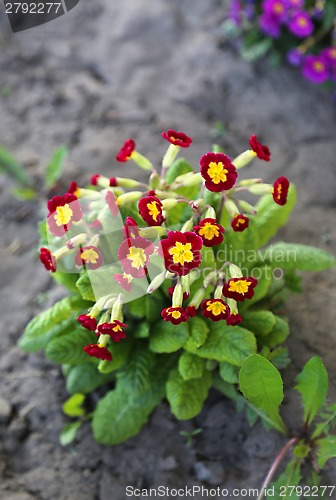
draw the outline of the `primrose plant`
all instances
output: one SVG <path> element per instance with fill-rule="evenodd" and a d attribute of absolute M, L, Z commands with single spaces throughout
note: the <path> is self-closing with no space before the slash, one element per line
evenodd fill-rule
<path fill-rule="evenodd" d="M 287 349 L 282 345 L 289 333 L 288 323 L 282 315 L 284 301 L 289 293 L 300 291 L 299 270 L 320 270 L 333 266 L 335 261 L 326 251 L 307 246 L 280 242 L 266 246 L 269 241 L 286 222 L 295 202 L 295 189 L 283 175 L 271 184 L 264 184 L 260 178 L 246 179 L 241 172 L 254 158 L 269 162 L 271 153 L 254 135 L 250 138 L 250 148 L 232 160 L 217 146 L 202 156 L 198 173 L 184 158 L 176 159 L 181 148 L 189 148 L 193 141 L 184 133 L 168 130 L 161 135 L 169 143 L 160 170 L 138 151 L 133 140 L 127 139 L 116 158 L 120 162 L 132 161 L 149 173 L 148 184 L 130 178 L 93 175 L 90 186 L 82 188 L 72 181 L 67 193 L 49 200 L 47 220 L 40 226 L 42 242 L 40 260 L 58 283 L 68 288 L 70 294 L 33 319 L 28 325 L 20 341 L 21 348 L 28 352 L 43 350 L 51 361 L 61 364 L 71 398 L 64 405 L 64 412 L 79 419 L 64 427 L 61 439 L 63 444 L 70 443 L 84 420 L 91 419 L 95 439 L 102 444 L 117 444 L 137 434 L 160 402 L 167 397 L 172 413 L 179 419 L 191 419 L 200 412 L 212 386 L 231 395 L 238 386 L 240 368 L 252 354 L 275 369 L 285 367 L 289 361 Z M 95 407 L 90 394 L 100 386 L 100 399 Z M 260 198 L 253 205 L 244 195 Z"/>

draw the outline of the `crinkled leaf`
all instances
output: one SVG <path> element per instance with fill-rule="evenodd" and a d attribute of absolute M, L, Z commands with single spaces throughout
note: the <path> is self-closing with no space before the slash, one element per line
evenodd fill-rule
<path fill-rule="evenodd" d="M 205 367 L 205 360 L 195 355 L 185 351 L 179 358 L 178 369 L 181 376 L 184 380 L 188 380 L 197 379 L 202 377 Z"/>
<path fill-rule="evenodd" d="M 87 330 L 82 329 L 82 330 L 73 332 L 54 339 L 49 342 L 46 349 L 46 356 L 52 361 L 59 364 L 79 364 L 91 362 L 95 362 L 96 361 L 83 351 L 83 349 L 86 345 L 93 343 L 96 341 Z"/>
<path fill-rule="evenodd" d="M 201 378 L 186 381 L 182 378 L 177 369 L 174 369 L 170 374 L 167 384 L 167 398 L 172 412 L 179 420 L 185 420 L 193 418 L 200 413 L 211 386 L 211 376 L 210 372 L 206 370 Z"/>
<path fill-rule="evenodd" d="M 286 433 L 286 427 L 279 413 L 279 407 L 284 397 L 283 390 L 283 384 L 282 379 L 278 371 L 272 364 L 272 363 L 262 356 L 257 354 L 253 354 L 244 361 L 241 368 L 239 377 L 240 389 L 246 398 L 256 407 L 265 412 L 272 421 L 274 426 L 282 433 Z"/>
<path fill-rule="evenodd" d="M 239 367 L 236 366 L 226 362 L 221 362 L 219 366 L 220 370 L 220 375 L 224 381 L 234 384 L 238 383 L 239 381 Z"/>
<path fill-rule="evenodd" d="M 188 338 L 188 327 L 184 322 L 179 325 L 173 325 L 168 322 L 163 322 L 162 320 L 152 325 L 150 332 L 149 343 L 149 347 L 153 352 L 160 353 L 170 353 L 178 351 L 184 344 Z"/>
<path fill-rule="evenodd" d="M 267 346 L 272 349 L 285 341 L 289 334 L 289 327 L 288 322 L 279 316 L 275 316 L 276 320 L 276 323 L 273 329 L 263 340 L 263 344 Z"/>
<path fill-rule="evenodd" d="M 112 355 L 112 362 L 108 361 L 100 361 L 98 367 L 99 372 L 103 374 L 108 374 L 114 372 L 125 365 L 128 361 L 133 345 L 133 342 L 129 338 L 117 343 L 112 342 L 107 346 Z"/>
<path fill-rule="evenodd" d="M 133 351 L 125 369 L 117 375 L 119 381 L 121 382 L 128 392 L 132 392 L 140 394 L 150 389 L 151 381 L 150 375 L 153 369 L 156 359 L 155 354 L 148 350 L 147 346 L 137 345 Z"/>
<path fill-rule="evenodd" d="M 313 271 L 320 271 L 326 269 L 331 268 L 336 266 L 336 258 L 328 252 L 322 249 L 310 246 L 299 244 L 280 242 L 278 242 L 270 246 L 262 253 L 260 258 L 276 267 L 290 270 Z"/>
<path fill-rule="evenodd" d="M 330 459 L 336 457 L 336 435 L 330 435 L 320 439 L 316 441 L 316 445 L 317 463 L 320 468 L 323 468 L 326 462 Z"/>
<path fill-rule="evenodd" d="M 266 336 L 272 331 L 276 324 L 276 316 L 270 311 L 263 310 L 261 311 L 249 311 L 243 314 L 243 327 L 253 332 L 257 337 L 257 338 Z"/>
<path fill-rule="evenodd" d="M 76 282 L 76 286 L 83 299 L 94 302 L 96 301 L 96 298 L 92 288 L 91 282 L 88 274 L 87 273 L 83 273 L 78 279 Z"/>
<path fill-rule="evenodd" d="M 66 388 L 69 394 L 79 393 L 88 394 L 92 392 L 97 388 L 113 379 L 113 375 L 107 375 L 103 374 L 98 371 L 97 366 L 91 363 L 87 363 L 81 365 L 71 366 L 66 378 Z"/>
<path fill-rule="evenodd" d="M 328 375 L 325 367 L 320 357 L 315 356 L 307 362 L 302 371 L 296 378 L 297 384 L 295 388 L 299 391 L 302 397 L 304 408 L 304 421 L 310 424 L 314 418 L 316 414 L 324 405 L 328 389 Z"/>
<path fill-rule="evenodd" d="M 207 323 L 201 318 L 197 317 L 189 318 L 188 324 L 189 328 L 189 336 L 186 342 L 183 347 L 186 351 L 195 352 L 202 345 L 203 345 L 207 338 L 209 332 L 209 328 Z"/>

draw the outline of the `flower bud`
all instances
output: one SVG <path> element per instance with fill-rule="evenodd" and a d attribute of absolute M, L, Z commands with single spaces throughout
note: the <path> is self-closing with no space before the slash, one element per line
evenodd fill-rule
<path fill-rule="evenodd" d="M 248 213 L 254 215 L 257 213 L 257 212 L 254 206 L 244 200 L 239 200 L 239 205 L 241 209 L 241 212 Z"/>
<path fill-rule="evenodd" d="M 131 158 L 139 167 L 145 170 L 153 170 L 153 166 L 151 162 L 145 157 L 139 153 L 135 150 L 132 153 Z"/>
<path fill-rule="evenodd" d="M 201 303 L 204 298 L 205 294 L 205 290 L 204 288 L 200 288 L 195 294 L 192 299 L 189 305 L 194 307 L 197 309 L 198 309 Z"/>
<path fill-rule="evenodd" d="M 190 173 L 193 174 L 187 177 L 181 182 L 179 182 L 179 185 L 185 187 L 190 187 L 192 186 L 201 184 L 203 180 L 201 173 L 200 172 L 198 173 Z M 175 181 L 177 184 L 177 182 L 178 177 Z"/>
<path fill-rule="evenodd" d="M 217 216 L 215 211 L 213 207 L 209 207 L 206 212 L 203 218 L 208 218 L 215 219 L 216 221 Z"/>
<path fill-rule="evenodd" d="M 237 169 L 243 168 L 244 167 L 250 163 L 257 156 L 255 152 L 251 150 L 247 150 L 242 153 L 232 160 L 232 162 L 236 168 Z"/>
<path fill-rule="evenodd" d="M 251 178 L 253 179 L 249 179 L 243 180 L 239 182 L 239 186 L 245 187 L 247 186 L 251 186 L 256 184 L 260 184 L 262 183 L 262 179 L 260 178 Z"/>
<path fill-rule="evenodd" d="M 230 264 L 229 269 L 230 277 L 233 278 L 239 278 L 243 276 L 242 272 L 240 268 L 234 264 Z"/>
<path fill-rule="evenodd" d="M 117 177 L 116 179 L 117 181 L 117 185 L 124 188 L 132 188 L 137 187 L 142 184 L 138 181 L 132 179 L 126 178 Z"/>
<path fill-rule="evenodd" d="M 157 172 L 153 172 L 150 176 L 149 181 L 149 188 L 152 190 L 154 190 L 159 186 L 160 182 L 160 177 Z"/>
<path fill-rule="evenodd" d="M 208 273 L 204 280 L 203 284 L 204 288 L 206 288 L 212 284 L 216 283 L 218 279 L 218 275 L 217 271 L 210 271 L 212 272 Z"/>
<path fill-rule="evenodd" d="M 117 320 L 123 322 L 123 316 L 122 309 L 123 303 L 120 296 L 119 296 L 114 303 L 112 308 L 111 317 L 111 322 L 115 320 Z"/>
<path fill-rule="evenodd" d="M 183 291 L 182 286 L 181 284 L 177 284 L 174 288 L 174 290 L 172 298 L 172 307 L 181 307 L 183 302 Z"/>
<path fill-rule="evenodd" d="M 179 194 L 172 191 L 165 191 L 157 190 L 156 189 L 155 194 L 159 199 L 163 200 L 169 198 L 175 198 L 177 199 L 181 197 Z"/>
<path fill-rule="evenodd" d="M 181 232 L 185 232 L 190 231 L 193 229 L 193 223 L 192 219 L 189 219 L 189 220 L 185 222 L 181 229 Z"/>
<path fill-rule="evenodd" d="M 172 166 L 173 163 L 180 150 L 180 147 L 173 144 L 170 144 L 163 158 L 163 159 L 162 163 L 164 168 L 167 169 Z"/>
<path fill-rule="evenodd" d="M 226 209 L 231 217 L 235 217 L 239 212 L 239 210 L 236 204 L 230 199 L 225 199 L 225 200 L 224 204 Z"/>
<path fill-rule="evenodd" d="M 256 184 L 254 185 L 249 187 L 248 190 L 250 193 L 258 195 L 268 194 L 272 192 L 272 185 L 268 184 Z"/>
<path fill-rule="evenodd" d="M 217 286 L 214 292 L 214 299 L 222 299 L 222 294 L 223 284 Z"/>
<path fill-rule="evenodd" d="M 190 274 L 181 277 L 181 282 L 183 293 L 190 294 Z"/>
<path fill-rule="evenodd" d="M 173 198 L 168 198 L 162 201 L 162 207 L 164 210 L 168 210 L 174 207 L 178 204 L 178 200 Z"/>
<path fill-rule="evenodd" d="M 153 240 L 161 236 L 166 235 L 166 234 L 168 230 L 165 228 L 161 226 L 149 226 L 151 227 L 139 228 L 139 235 L 147 239 Z"/>
<path fill-rule="evenodd" d="M 142 196 L 144 194 L 140 191 L 131 191 L 133 192 L 126 193 L 119 196 L 117 200 L 119 206 L 123 206 L 129 203 L 135 202 L 139 200 Z"/>
<path fill-rule="evenodd" d="M 165 280 L 166 278 L 166 271 L 163 271 L 163 272 L 157 275 L 151 282 L 147 289 L 147 293 L 152 293 L 160 287 Z"/>

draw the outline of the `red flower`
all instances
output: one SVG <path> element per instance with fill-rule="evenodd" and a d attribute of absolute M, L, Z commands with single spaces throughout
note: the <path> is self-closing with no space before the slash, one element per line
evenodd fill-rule
<path fill-rule="evenodd" d="M 148 225 L 153 226 L 158 226 L 162 224 L 165 220 L 165 218 L 162 214 L 162 204 L 160 200 L 154 196 L 147 196 L 139 200 L 138 206 L 139 212 L 141 216 Z"/>
<path fill-rule="evenodd" d="M 69 185 L 68 190 L 67 192 L 74 195 L 78 198 L 80 194 L 80 189 L 78 185 L 75 181 L 71 181 Z"/>
<path fill-rule="evenodd" d="M 254 295 L 254 289 L 258 283 L 258 280 L 252 277 L 245 278 L 244 276 L 240 278 L 232 278 L 228 280 L 223 287 L 223 291 L 222 292 L 225 297 L 233 299 L 237 301 L 243 301 L 246 299 L 251 299 Z"/>
<path fill-rule="evenodd" d="M 56 260 L 51 253 L 49 249 L 48 249 L 44 247 L 40 248 L 40 254 L 39 256 L 40 260 L 45 267 L 47 271 L 57 272 L 56 271 Z"/>
<path fill-rule="evenodd" d="M 187 306 L 185 310 L 185 311 L 188 315 L 190 317 L 195 317 L 197 315 L 197 311 L 198 311 L 196 307 L 194 306 Z"/>
<path fill-rule="evenodd" d="M 250 145 L 251 149 L 255 152 L 258 158 L 265 161 L 270 161 L 271 156 L 271 152 L 267 146 L 260 143 L 257 138 L 256 135 L 252 135 L 249 140 Z"/>
<path fill-rule="evenodd" d="M 48 201 L 48 207 L 49 213 L 47 217 L 47 220 L 50 231 L 57 236 L 64 236 L 66 232 L 70 229 L 72 222 L 76 222 L 80 221 L 83 215 L 80 205 L 77 198 L 74 194 L 66 193 L 62 196 L 56 196 Z"/>
<path fill-rule="evenodd" d="M 110 187 L 117 187 L 118 185 L 117 178 L 112 177 L 109 179 L 109 183 Z"/>
<path fill-rule="evenodd" d="M 175 287 L 173 286 L 168 288 L 168 293 L 170 297 L 172 297 L 174 292 Z M 187 292 L 183 292 L 183 298 L 182 300 L 184 301 L 188 299 L 190 295 L 191 294 Z"/>
<path fill-rule="evenodd" d="M 180 147 L 187 148 L 191 145 L 192 141 L 192 139 L 182 132 L 178 132 L 172 129 L 168 129 L 166 132 L 162 132 L 162 137 L 168 141 L 172 144 Z"/>
<path fill-rule="evenodd" d="M 172 324 L 177 325 L 183 322 L 189 321 L 188 320 L 188 315 L 184 309 L 180 307 L 172 307 L 172 306 L 162 310 L 161 315 L 163 317 L 164 321 L 170 321 Z"/>
<path fill-rule="evenodd" d="M 123 235 L 127 238 L 135 238 L 139 236 L 140 236 L 139 229 L 137 222 L 131 217 L 128 216 L 125 221 L 125 225 L 123 229 L 122 230 Z"/>
<path fill-rule="evenodd" d="M 205 218 L 198 225 L 194 226 L 194 231 L 202 238 L 204 246 L 211 247 L 220 244 L 224 238 L 224 228 L 219 224 L 217 224 L 215 219 L 211 218 Z"/>
<path fill-rule="evenodd" d="M 274 183 L 272 192 L 273 198 L 275 202 L 276 203 L 281 206 L 285 205 L 287 203 L 287 199 L 290 183 L 288 179 L 286 177 L 282 176 L 277 179 Z"/>
<path fill-rule="evenodd" d="M 115 280 L 125 291 L 130 292 L 131 292 L 131 287 L 132 289 L 131 282 L 133 281 L 133 277 L 131 275 L 124 273 L 122 274 L 115 274 L 114 277 Z"/>
<path fill-rule="evenodd" d="M 202 243 L 202 238 L 197 235 L 193 232 L 188 231 L 183 233 L 178 231 L 170 231 L 168 234 L 166 239 L 161 240 L 160 245 L 160 253 L 163 257 L 165 262 L 165 266 L 167 270 L 180 276 L 186 275 L 193 269 L 197 268 L 201 263 L 202 258 L 201 253 Z"/>
<path fill-rule="evenodd" d="M 75 264 L 79 267 L 86 266 L 92 270 L 98 269 L 103 263 L 103 258 L 99 249 L 95 246 L 90 245 L 81 248 L 76 252 L 75 259 Z"/>
<path fill-rule="evenodd" d="M 79 323 L 85 328 L 91 331 L 95 331 L 97 326 L 97 323 L 96 318 L 92 317 L 91 316 L 87 314 L 82 314 L 84 315 L 80 315 L 78 318 Z"/>
<path fill-rule="evenodd" d="M 241 214 L 238 214 L 231 222 L 232 229 L 237 232 L 241 232 L 248 228 L 249 224 L 249 218 Z"/>
<path fill-rule="evenodd" d="M 92 344 L 85 346 L 83 350 L 89 355 L 93 357 L 95 357 L 102 360 L 112 361 L 112 356 L 109 350 L 105 347 L 99 344 Z"/>
<path fill-rule="evenodd" d="M 221 299 L 206 299 L 201 302 L 202 315 L 207 318 L 211 319 L 213 321 L 217 321 L 224 320 L 228 318 L 230 314 L 230 309 L 228 305 Z"/>
<path fill-rule="evenodd" d="M 146 269 L 149 263 L 150 256 L 154 251 L 154 245 L 148 240 L 140 236 L 133 238 L 129 238 L 122 242 L 118 251 L 118 257 L 125 273 L 130 274 L 132 277 L 139 278 L 146 276 Z"/>
<path fill-rule="evenodd" d="M 91 176 L 90 183 L 91 185 L 96 186 L 98 185 L 98 181 L 101 176 L 100 174 L 95 174 Z"/>
<path fill-rule="evenodd" d="M 201 169 L 201 174 L 205 181 L 205 185 L 208 190 L 215 192 L 219 192 L 231 189 L 234 185 L 238 176 L 235 166 L 231 162 L 230 158 L 226 155 L 222 153 L 217 153 L 209 152 L 201 157 L 200 161 Z"/>
<path fill-rule="evenodd" d="M 105 198 L 109 208 L 111 212 L 114 217 L 118 215 L 119 211 L 119 209 L 118 202 L 116 197 L 112 191 L 107 191 Z"/>
<path fill-rule="evenodd" d="M 136 147 L 135 143 L 133 139 L 126 139 L 126 140 L 123 145 L 119 152 L 116 156 L 116 160 L 120 162 L 126 162 L 130 159 L 132 154 Z"/>
<path fill-rule="evenodd" d="M 110 323 L 105 323 L 98 325 L 98 331 L 97 335 L 101 334 L 104 335 L 109 335 L 111 339 L 115 342 L 120 342 L 121 340 L 126 338 L 126 334 L 123 330 L 123 328 L 127 328 L 129 326 L 117 320 L 115 320 Z"/>
<path fill-rule="evenodd" d="M 231 313 L 229 317 L 226 320 L 227 325 L 230 326 L 235 326 L 241 323 L 242 323 L 243 319 L 241 315 L 237 313 Z"/>

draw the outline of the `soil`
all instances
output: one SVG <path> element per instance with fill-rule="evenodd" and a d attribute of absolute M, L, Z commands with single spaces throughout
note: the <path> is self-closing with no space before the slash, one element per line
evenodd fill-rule
<path fill-rule="evenodd" d="M 263 62 L 253 65 L 243 62 L 232 49 L 223 42 L 220 28 L 224 7 L 220 0 L 122 1 L 96 0 L 92 2 L 81 2 L 69 13 L 48 24 L 12 35 L 2 7 L 0 11 L 1 45 L 0 107 L 1 141 L 18 158 L 40 186 L 45 167 L 53 151 L 63 142 L 70 146 L 70 157 L 59 191 L 74 177 L 84 184 L 95 171 L 112 177 L 127 168 L 127 177 L 140 176 L 135 167 L 115 166 L 114 157 L 125 137 L 134 137 L 140 151 L 158 162 L 166 147 L 160 136 L 161 131 L 169 127 L 186 131 L 194 140 L 194 146 L 185 154 L 197 169 L 199 157 L 212 146 L 215 121 L 224 123 L 224 130 L 219 140 L 232 156 L 246 148 L 249 136 L 255 132 L 272 150 L 272 163 L 256 162 L 245 170 L 247 175 L 271 181 L 280 175 L 287 175 L 299 188 L 299 201 L 288 226 L 278 235 L 281 239 L 320 246 L 336 253 L 335 207 L 336 199 L 335 139 L 336 135 L 335 110 L 329 94 L 304 82 L 296 72 L 284 67 L 271 69 Z M 243 413 L 237 414 L 232 403 L 215 392 L 211 394 L 202 414 L 192 422 L 178 422 L 170 414 L 167 403 L 163 403 L 154 413 L 140 435 L 117 447 L 105 447 L 94 444 L 89 424 L 81 428 L 77 442 L 65 448 L 59 446 L 58 435 L 66 420 L 60 406 L 67 396 L 61 371 L 41 354 L 27 355 L 15 345 L 25 325 L 37 312 L 51 305 L 64 294 L 36 260 L 37 223 L 44 213 L 45 199 L 31 203 L 17 202 L 9 193 L 10 180 L 1 175 L 0 248 L 1 285 L 0 428 L 0 498 L 8 500 L 121 500 L 126 498 L 125 487 L 152 488 L 161 484 L 173 488 L 197 485 L 215 488 L 256 488 L 260 486 L 270 464 L 284 441 L 276 432 L 264 430 L 259 423 L 251 430 Z M 293 363 L 286 376 L 286 387 L 293 388 L 295 375 L 313 354 L 322 355 L 330 376 L 330 396 L 335 398 L 336 380 L 335 349 L 336 295 L 334 271 L 304 275 L 304 294 L 293 297 L 288 304 L 291 332 L 288 345 Z M 286 421 L 295 429 L 300 405 L 290 390 L 286 400 Z M 333 484 L 336 476 L 336 461 L 329 461 L 321 484 Z M 190 448 L 179 431 L 203 428 Z"/>

